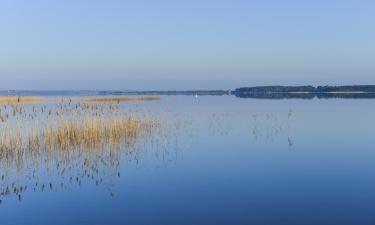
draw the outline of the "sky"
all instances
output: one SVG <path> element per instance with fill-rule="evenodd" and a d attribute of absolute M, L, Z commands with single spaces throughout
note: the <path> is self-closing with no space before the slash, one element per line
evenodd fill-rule
<path fill-rule="evenodd" d="M 88 89 L 135 90 L 214 89 L 229 89 L 241 86 L 268 85 L 290 85 L 311 84 L 316 85 L 375 84 L 375 1 L 371 0 L 190 0 L 35 0 L 0 0 L 0 89 Z"/>

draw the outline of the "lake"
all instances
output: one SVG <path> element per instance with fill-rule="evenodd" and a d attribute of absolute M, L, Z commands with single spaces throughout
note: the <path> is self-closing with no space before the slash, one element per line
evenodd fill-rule
<path fill-rule="evenodd" d="M 0 225 L 88 224 L 289 224 L 374 224 L 375 180 L 375 105 L 372 99 L 263 99 L 237 98 L 233 96 L 161 96 L 160 101 L 130 102 L 120 102 L 122 110 L 160 118 L 162 127 L 161 131 L 116 151 L 96 149 L 88 152 L 46 151 L 28 157 L 2 159 L 0 176 L 4 176 L 1 185 Z M 85 159 L 96 160 L 96 165 L 86 163 Z M 7 187 L 11 193 L 5 193 Z"/>

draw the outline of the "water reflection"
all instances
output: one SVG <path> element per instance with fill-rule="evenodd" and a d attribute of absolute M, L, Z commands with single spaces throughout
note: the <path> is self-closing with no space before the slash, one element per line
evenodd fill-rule
<path fill-rule="evenodd" d="M 286 119 L 280 118 L 277 114 L 271 113 L 258 113 L 256 112 L 251 115 L 251 134 L 253 142 L 257 142 L 262 140 L 266 143 L 272 143 L 278 137 L 282 136 L 286 136 L 287 142 L 291 148 L 294 144 L 291 131 L 293 119 L 293 110 L 289 109 Z"/>
<path fill-rule="evenodd" d="M 113 147 L 112 143 L 103 148 L 91 148 L 93 149 L 82 148 L 56 149 L 53 151 L 43 148 L 38 151 L 24 151 L 3 155 L 0 160 L 1 172 L 0 199 L 2 203 L 9 197 L 14 196 L 20 201 L 22 201 L 22 197 L 27 191 L 40 192 L 59 190 L 70 190 L 83 184 L 88 185 L 93 185 L 103 188 L 109 195 L 113 197 L 114 193 L 112 185 L 115 182 L 112 180 L 121 177 L 121 165 L 124 161 L 139 164 L 142 160 L 142 156 L 149 155 L 153 156 L 159 163 L 168 162 L 175 159 L 178 152 L 178 147 L 174 145 L 179 143 L 171 141 L 171 139 L 176 139 L 176 132 L 172 130 L 167 130 L 158 134 L 159 136 L 152 136 L 144 137 L 133 142 L 130 145 Z"/>
<path fill-rule="evenodd" d="M 228 136 L 243 135 L 243 130 L 250 131 L 250 137 L 253 143 L 261 142 L 266 143 L 272 143 L 278 138 L 285 138 L 287 144 L 290 148 L 295 144 L 292 135 L 292 128 L 294 117 L 294 113 L 292 109 L 289 109 L 285 114 L 277 112 L 273 113 L 267 112 L 249 112 L 250 116 L 250 121 L 246 120 L 237 120 L 236 118 L 242 117 L 237 113 L 214 113 L 209 117 L 208 124 L 208 132 L 213 136 Z M 194 125 L 199 127 L 199 124 Z"/>

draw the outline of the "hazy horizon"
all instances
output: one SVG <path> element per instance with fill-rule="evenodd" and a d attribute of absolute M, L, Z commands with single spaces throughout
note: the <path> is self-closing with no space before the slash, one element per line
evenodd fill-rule
<path fill-rule="evenodd" d="M 299 1 L 295 0 L 279 1 L 274 0 L 260 1 L 179 1 L 163 0 L 155 2 L 143 1 L 77 1 L 69 0 L 64 2 L 40 0 L 33 1 L 15 0 L 5 0 L 0 3 L 0 43 L 0 90 L 18 89 L 48 89 L 52 90 L 63 89 L 111 89 L 163 90 L 178 89 L 229 89 L 241 86 L 272 85 L 322 85 L 375 84 L 374 43 L 375 1 Z"/>
<path fill-rule="evenodd" d="M 233 90 L 240 87 L 269 86 L 279 85 L 282 86 L 302 86 L 306 85 L 319 86 L 327 86 L 364 85 L 375 85 L 375 83 L 357 82 L 310 82 L 285 82 L 259 81 L 247 82 L 239 80 L 178 80 L 180 81 L 172 80 L 124 80 L 94 80 L 94 81 L 85 79 L 79 80 L 29 80 L 22 80 L 25 85 L 20 85 L 19 81 L 3 81 L 0 85 L 0 91 L 79 91 L 125 91 L 129 90 L 138 91 L 170 91 L 177 90 L 175 91 L 192 90 Z"/>

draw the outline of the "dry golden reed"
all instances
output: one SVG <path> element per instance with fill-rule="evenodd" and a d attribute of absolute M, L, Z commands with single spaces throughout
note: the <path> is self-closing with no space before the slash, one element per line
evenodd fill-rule
<path fill-rule="evenodd" d="M 42 138 L 47 149 L 62 149 L 75 148 L 79 147 L 90 150 L 90 149 L 101 148 L 106 144 L 116 145 L 120 145 L 121 143 L 130 144 L 134 142 L 136 138 L 150 131 L 158 126 L 157 121 L 150 118 L 142 118 L 142 119 L 132 115 L 118 115 L 107 118 L 92 116 L 88 116 L 78 119 L 79 118 L 62 119 L 57 121 L 56 124 L 48 124 L 45 128 L 43 132 Z"/>
<path fill-rule="evenodd" d="M 42 98 L 30 96 L 24 97 L 12 96 L 8 97 L 0 97 L 0 102 L 7 103 L 0 110 L 0 159 L 6 155 L 17 153 L 27 150 L 34 151 L 42 149 L 48 150 L 53 149 L 84 148 L 89 150 L 93 148 L 100 148 L 107 144 L 118 147 L 122 144 L 130 144 L 135 142 L 136 138 L 150 132 L 158 126 L 159 122 L 155 119 L 149 116 L 138 116 L 133 113 L 129 113 L 121 112 L 119 106 L 111 104 L 114 99 L 123 101 L 133 99 L 131 98 L 112 98 L 109 100 L 105 98 L 94 98 L 86 99 L 93 102 L 82 102 L 73 103 L 71 98 L 61 99 L 58 104 L 52 103 L 39 106 L 34 105 L 20 106 L 10 102 L 23 103 L 30 103 L 45 100 Z M 95 99 L 102 99 L 99 101 L 109 101 L 109 103 L 105 102 L 95 102 Z M 135 99 L 148 99 L 145 97 L 138 97 Z"/>
<path fill-rule="evenodd" d="M 40 100 L 37 98 L 21 98 L 13 97 L 7 100 L 0 106 L 0 205 L 9 195 L 15 195 L 20 202 L 26 190 L 41 191 L 60 189 L 67 190 L 88 180 L 97 186 L 104 186 L 109 190 L 110 196 L 114 195 L 110 186 L 113 175 L 120 177 L 120 164 L 124 156 L 128 160 L 134 160 L 137 164 L 151 145 L 152 155 L 163 161 L 174 159 L 169 151 L 171 149 L 175 150 L 177 155 L 177 148 L 170 146 L 178 143 L 177 136 L 179 128 L 179 123 L 171 123 L 171 119 L 152 115 L 145 111 L 122 109 L 121 104 L 115 103 L 120 98 L 114 98 L 96 101 L 96 97 L 92 97 L 91 101 L 84 102 L 81 98 L 53 98 L 47 97 L 45 104 L 33 104 L 31 100 Z M 159 100 L 155 97 L 136 97 L 137 100 Z M 133 101 L 134 98 L 123 97 L 120 101 Z M 46 170 L 49 176 L 44 176 Z M 21 104 L 27 102 L 31 104 Z"/>
<path fill-rule="evenodd" d="M 34 96 L 0 96 L 0 104 L 2 105 L 6 104 L 10 105 L 23 104 L 31 104 L 42 103 L 46 100 L 45 99 L 44 97 Z"/>
<path fill-rule="evenodd" d="M 130 115 L 118 115 L 107 118 L 103 118 L 95 116 L 86 116 L 83 118 L 60 118 L 54 122 L 50 121 L 44 127 L 40 127 L 33 125 L 26 131 L 19 126 L 11 128 L 5 127 L 6 132 L 1 132 L 0 137 L 0 154 L 17 154 L 24 150 L 38 151 L 42 148 L 48 150 L 63 150 L 71 148 L 82 148 L 86 150 L 101 148 L 108 144 L 112 146 L 119 146 L 123 144 L 129 145 L 135 142 L 137 138 L 150 133 L 154 129 L 159 128 L 159 123 L 150 117 L 140 118 Z"/>

